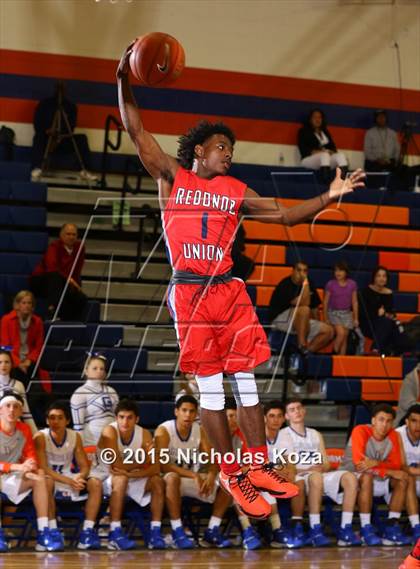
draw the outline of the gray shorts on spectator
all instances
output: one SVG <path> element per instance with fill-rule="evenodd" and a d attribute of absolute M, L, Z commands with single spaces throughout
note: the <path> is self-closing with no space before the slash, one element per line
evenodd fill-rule
<path fill-rule="evenodd" d="M 293 315 L 295 308 L 291 307 L 281 313 L 273 320 L 272 325 L 273 329 L 284 332 L 288 332 L 290 321 L 293 317 Z M 320 333 L 321 329 L 322 322 L 318 320 L 314 319 L 309 319 L 309 331 L 307 341 L 310 342 Z M 295 331 L 292 326 L 290 333 L 296 335 Z"/>

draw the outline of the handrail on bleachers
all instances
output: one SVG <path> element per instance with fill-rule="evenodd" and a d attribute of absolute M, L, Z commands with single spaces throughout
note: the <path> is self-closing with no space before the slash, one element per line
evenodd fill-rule
<path fill-rule="evenodd" d="M 147 207 L 144 206 L 142 209 L 142 214 L 139 221 L 139 229 L 137 243 L 137 248 L 136 263 L 135 274 L 138 276 L 142 262 L 143 244 L 145 233 L 145 222 L 148 218 L 153 220 L 153 233 L 152 238 L 154 244 L 158 234 L 159 224 L 160 226 L 161 214 L 160 209 Z"/>
<path fill-rule="evenodd" d="M 109 148 L 116 151 L 120 148 L 123 128 L 122 124 L 117 118 L 112 115 L 108 115 L 106 119 L 105 126 L 104 144 L 102 156 L 101 173 L 101 179 L 100 184 L 102 189 L 106 188 L 106 181 L 108 150 Z M 115 125 L 117 129 L 117 139 L 114 144 L 110 138 L 111 125 Z"/>

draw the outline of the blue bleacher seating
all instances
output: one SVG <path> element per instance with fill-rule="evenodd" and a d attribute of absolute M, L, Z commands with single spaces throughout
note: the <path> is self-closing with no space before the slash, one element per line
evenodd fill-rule
<path fill-rule="evenodd" d="M 417 358 L 411 357 L 404 357 L 403 360 L 403 377 L 404 377 L 409 373 L 417 366 L 418 362 Z"/>
<path fill-rule="evenodd" d="M 360 405 L 356 406 L 354 425 L 355 426 L 359 424 L 370 424 L 371 422 L 371 414 L 368 408 L 364 406 Z"/>
<path fill-rule="evenodd" d="M 1 272 L 7 274 L 22 274 L 26 275 L 31 274 L 35 267 L 39 262 L 41 258 L 41 255 L 35 255 L 19 253 L 0 253 L 0 262 Z"/>
<path fill-rule="evenodd" d="M 123 326 L 104 323 L 99 324 L 88 324 L 85 331 L 85 343 L 90 346 L 97 347 L 99 346 L 112 347 L 120 345 L 123 339 L 124 330 Z"/>
<path fill-rule="evenodd" d="M 11 182 L 11 193 L 10 198 L 13 200 L 27 201 L 45 203 L 47 198 L 47 185 L 43 183 L 25 182 Z"/>
<path fill-rule="evenodd" d="M 22 162 L 18 162 L 0 161 L 0 180 L 26 181 L 30 180 L 31 167 L 30 163 Z"/>
<path fill-rule="evenodd" d="M 0 231 L 0 250 L 7 252 L 36 252 L 43 253 L 46 249 L 48 245 L 48 236 L 47 232 L 34 232 L 26 231 L 22 232 L 14 231 Z"/>
<path fill-rule="evenodd" d="M 339 402 L 343 401 L 356 401 L 361 399 L 361 382 L 359 378 L 329 378 L 325 380 L 327 385 L 326 399 Z"/>
<path fill-rule="evenodd" d="M 42 207 L 14 206 L 2 206 L 0 209 L 0 224 L 9 226 L 41 227 L 45 227 L 46 221 L 46 209 Z"/>
<path fill-rule="evenodd" d="M 373 270 L 379 263 L 379 256 L 377 251 L 353 251 L 348 249 L 337 251 L 325 251 L 318 246 L 312 247 L 306 247 L 298 245 L 298 248 L 294 247 L 286 247 L 286 264 L 292 265 L 299 260 L 304 260 L 308 263 L 310 270 L 313 267 L 330 269 L 330 276 L 332 279 L 332 268 L 335 263 L 345 260 L 348 264 L 350 269 L 354 269 Z M 351 275 L 355 280 L 359 273 L 358 272 Z"/>
<path fill-rule="evenodd" d="M 15 295 L 18 291 L 23 290 L 28 288 L 28 280 L 26 276 L 16 275 L 0 275 L 0 292 L 6 295 Z"/>
<path fill-rule="evenodd" d="M 47 185 L 43 183 L 39 183 L 22 181 L 14 181 L 0 180 L 0 200 L 7 200 L 24 201 L 45 203 L 47 198 Z"/>
<path fill-rule="evenodd" d="M 63 370 L 80 369 L 82 364 L 86 358 L 88 347 L 79 347 L 59 346 L 46 345 L 41 362 L 41 366 L 50 370 Z M 134 373 L 146 369 L 147 355 L 145 350 L 132 349 L 128 348 L 110 348 L 103 351 L 108 360 L 108 365 L 112 373 L 119 372 L 125 372 Z"/>
<path fill-rule="evenodd" d="M 409 222 L 411 227 L 420 227 L 420 208 L 411 208 L 410 211 L 409 218 Z"/>
<path fill-rule="evenodd" d="M 330 355 L 322 354 L 318 354 L 316 355 L 309 355 L 307 358 L 307 372 L 310 377 L 318 378 L 318 377 L 322 378 L 332 376 L 332 359 Z"/>

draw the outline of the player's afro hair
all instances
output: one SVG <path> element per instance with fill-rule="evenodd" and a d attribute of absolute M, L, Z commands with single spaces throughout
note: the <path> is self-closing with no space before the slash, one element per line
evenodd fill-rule
<path fill-rule="evenodd" d="M 181 166 L 187 169 L 191 169 L 193 164 L 195 146 L 203 144 L 207 139 L 216 134 L 221 134 L 227 137 L 234 146 L 236 140 L 232 130 L 222 122 L 212 123 L 205 121 L 200 121 L 196 126 L 191 128 L 187 133 L 181 136 L 178 140 L 178 151 L 177 155 L 180 162 Z"/>

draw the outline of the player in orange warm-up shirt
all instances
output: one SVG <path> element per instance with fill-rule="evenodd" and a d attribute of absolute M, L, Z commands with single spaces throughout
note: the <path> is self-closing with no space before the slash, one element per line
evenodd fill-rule
<path fill-rule="evenodd" d="M 0 400 L 0 490 L 13 504 L 18 504 L 32 492 L 33 503 L 36 511 L 38 531 L 35 549 L 39 551 L 56 551 L 62 549 L 62 545 L 49 530 L 48 523 L 48 497 L 46 481 L 44 472 L 38 468 L 37 457 L 30 426 L 20 421 L 23 410 L 23 400 L 21 396 L 13 393 L 4 395 Z M 0 527 L 0 551 L 7 551 L 9 546 L 4 533 Z"/>

